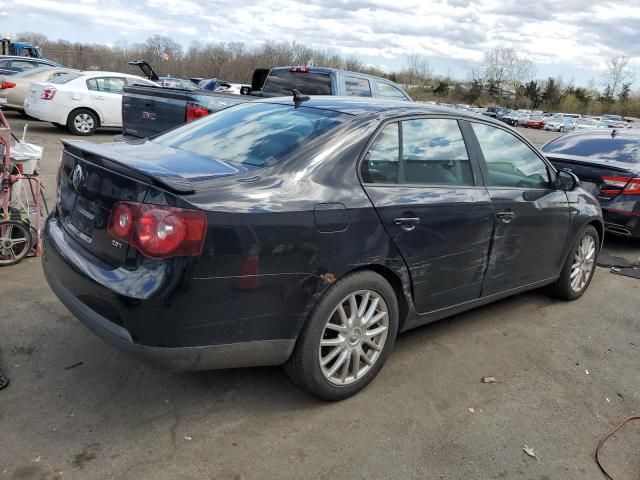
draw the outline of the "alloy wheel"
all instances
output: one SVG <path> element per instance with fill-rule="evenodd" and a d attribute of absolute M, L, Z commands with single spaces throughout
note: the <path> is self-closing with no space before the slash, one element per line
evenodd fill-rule
<path fill-rule="evenodd" d="M 389 328 L 389 311 L 386 303 L 381 295 L 371 290 L 360 290 L 345 297 L 333 311 L 327 320 L 322 334 L 318 351 L 318 357 L 323 375 L 331 383 L 337 385 L 349 385 L 363 377 L 373 366 L 379 358 L 386 342 Z"/>
<path fill-rule="evenodd" d="M 588 282 L 595 265 L 596 244 L 594 238 L 589 235 L 585 235 L 578 245 L 577 250 L 574 256 L 574 261 L 571 268 L 571 276 L 570 274 L 571 287 L 574 292 L 579 292 L 583 290 Z"/>

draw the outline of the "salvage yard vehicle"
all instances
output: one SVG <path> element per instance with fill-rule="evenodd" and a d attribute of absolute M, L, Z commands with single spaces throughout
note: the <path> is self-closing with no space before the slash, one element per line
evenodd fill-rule
<path fill-rule="evenodd" d="M 134 75 L 111 72 L 78 72 L 57 77 L 49 81 L 32 84 L 24 104 L 25 113 L 37 119 L 50 122 L 62 129 L 65 125 L 72 134 L 83 136 L 94 134 L 98 127 L 122 127 L 122 96 L 125 85 L 156 85 L 152 82 Z"/>
<path fill-rule="evenodd" d="M 524 125 L 525 128 L 529 128 L 542 129 L 544 128 L 545 123 L 547 120 L 545 117 L 532 115 L 525 120 Z"/>
<path fill-rule="evenodd" d="M 576 120 L 576 130 L 587 130 L 607 128 L 607 124 L 595 119 L 591 118 L 583 118 Z"/>
<path fill-rule="evenodd" d="M 70 73 L 74 73 L 78 71 L 62 67 L 47 67 L 28 70 L 6 77 L 0 74 L 0 98 L 6 98 L 5 108 L 20 111 L 24 111 L 24 103 L 28 94 L 31 84 L 35 82 L 48 82 L 60 76 Z M 2 89 L 3 82 L 15 85 L 9 89 Z"/>
<path fill-rule="evenodd" d="M 46 67 L 63 67 L 59 64 L 49 60 L 38 58 L 32 58 L 20 56 L 0 56 L 0 75 L 14 75 L 22 71 Z"/>
<path fill-rule="evenodd" d="M 56 210 L 47 220 L 43 269 L 53 292 L 82 323 L 106 341 L 146 361 L 168 368 L 187 370 L 285 364 L 286 373 L 303 389 L 326 400 L 340 400 L 355 394 L 374 379 L 391 353 L 397 333 L 527 290 L 548 286 L 553 294 L 568 301 L 580 297 L 589 287 L 604 230 L 598 201 L 581 189 L 574 174 L 557 170 L 527 140 L 499 121 L 461 111 L 419 104 L 321 96 L 309 97 L 296 92 L 293 98 L 262 100 L 234 106 L 146 141 L 98 145 L 78 140 L 63 141 Z"/>
<path fill-rule="evenodd" d="M 571 131 L 576 129 L 576 121 L 572 117 L 560 116 L 556 116 L 546 119 L 543 129 L 549 131 L 564 132 Z"/>
<path fill-rule="evenodd" d="M 312 95 L 338 95 L 382 98 L 392 100 L 412 101 L 410 97 L 401 87 L 386 79 L 359 73 L 321 67 L 293 66 L 268 69 L 255 69 L 252 80 L 251 95 L 235 95 L 224 92 L 195 91 L 187 92 L 169 89 L 142 87 L 126 87 L 123 100 L 123 137 L 145 138 L 158 134 L 195 119 L 234 105 L 263 97 L 288 96 L 294 88 L 303 94 Z"/>
<path fill-rule="evenodd" d="M 607 130 L 583 130 L 557 138 L 542 147 L 543 152 L 557 168 L 570 170 L 578 176 L 584 189 L 593 194 L 601 203 L 606 230 L 611 233 L 628 237 L 640 238 L 640 132 L 632 130 L 615 131 Z"/>

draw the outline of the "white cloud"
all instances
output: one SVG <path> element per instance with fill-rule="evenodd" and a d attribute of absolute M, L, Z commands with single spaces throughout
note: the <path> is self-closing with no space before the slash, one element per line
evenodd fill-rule
<path fill-rule="evenodd" d="M 65 38 L 74 41 L 116 42 L 123 34 L 129 42 L 143 41 L 153 33 L 170 36 L 185 45 L 196 39 L 205 42 L 243 42 L 250 45 L 270 40 L 293 40 L 311 47 L 327 49 L 346 56 L 355 55 L 366 57 L 365 62 L 386 65 L 400 65 L 408 54 L 423 54 L 439 64 L 463 65 L 481 62 L 484 51 L 499 46 L 511 46 L 543 64 L 561 66 L 570 77 L 572 69 L 597 72 L 611 55 L 624 54 L 632 58 L 632 63 L 640 63 L 640 0 L 600 0 L 596 3 L 579 0 L 397 0 L 272 0 L 268 2 L 256 0 L 12 0 L 3 5 L 0 15 L 0 31 L 17 34 L 15 18 L 20 16 L 20 30 L 39 31 L 53 38 Z"/>

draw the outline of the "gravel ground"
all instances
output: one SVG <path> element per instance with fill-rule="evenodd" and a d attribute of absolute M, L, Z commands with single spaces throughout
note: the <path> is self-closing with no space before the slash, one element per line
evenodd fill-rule
<path fill-rule="evenodd" d="M 17 266 L 1 269 L 0 365 L 11 378 L 11 385 L 0 393 L 0 479 L 301 479 L 369 478 L 378 479 L 601 479 L 593 457 L 598 439 L 624 417 L 640 413 L 640 282 L 599 268 L 589 291 L 578 302 L 558 302 L 537 291 L 520 295 L 406 333 L 398 339 L 395 351 L 376 382 L 354 398 L 329 405 L 303 394 L 290 383 L 278 367 L 176 374 L 146 368 L 105 344 L 79 324 L 56 299 L 45 283 L 38 259 L 27 259 Z M 630 424 L 610 441 L 603 455 L 617 479 L 638 479 L 639 466 L 640 425 Z M 31 121 L 30 141 L 46 146 L 41 168 L 47 191 L 52 193 L 61 133 L 50 125 Z M 640 242 L 607 237 L 605 250 L 637 261 Z M 558 134 L 519 129 L 539 145 Z M 14 113 L 7 114 L 14 129 L 26 121 Z M 109 141 L 114 131 L 90 137 L 90 141 Z M 523 452 L 525 445 L 534 449 L 536 459 Z M 481 383 L 483 376 L 494 376 L 496 383 Z"/>

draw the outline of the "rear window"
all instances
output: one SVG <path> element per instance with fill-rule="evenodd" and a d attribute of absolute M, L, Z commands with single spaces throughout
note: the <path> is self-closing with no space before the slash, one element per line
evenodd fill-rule
<path fill-rule="evenodd" d="M 296 89 L 304 94 L 311 95 L 331 95 L 331 79 L 329 74 L 305 72 L 292 72 L 288 70 L 278 70 L 270 73 L 265 82 L 263 89 L 263 93 L 276 96 L 288 96 L 292 95 L 292 90 Z"/>
<path fill-rule="evenodd" d="M 562 136 L 546 145 L 541 149 L 546 153 L 553 153 L 591 158 L 605 160 L 611 160 L 628 163 L 640 163 L 640 138 L 600 136 L 596 137 L 570 136 Z"/>
<path fill-rule="evenodd" d="M 82 74 L 80 73 L 70 73 L 58 77 L 51 80 L 49 83 L 56 84 L 64 84 L 76 79 L 82 76 Z"/>
<path fill-rule="evenodd" d="M 232 163 L 254 166 L 263 166 L 274 163 L 290 155 L 311 141 L 351 118 L 348 114 L 312 108 L 262 103 L 249 103 L 229 108 L 213 114 L 203 119 L 186 125 L 159 136 L 152 141 L 159 144 Z"/>

